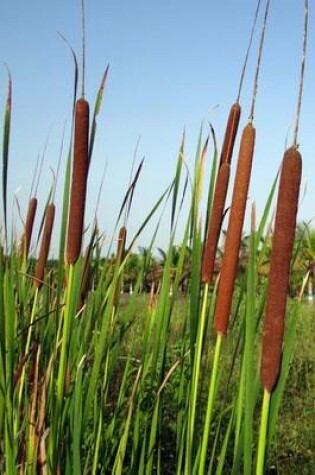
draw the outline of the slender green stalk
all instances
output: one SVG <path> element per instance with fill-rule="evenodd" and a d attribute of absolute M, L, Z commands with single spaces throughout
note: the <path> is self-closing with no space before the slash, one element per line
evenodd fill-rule
<path fill-rule="evenodd" d="M 261 420 L 260 425 L 259 438 L 257 458 L 256 475 L 263 475 L 264 473 L 265 452 L 266 446 L 266 439 L 268 423 L 271 394 L 268 390 L 265 389 L 264 392 L 262 405 Z"/>
<path fill-rule="evenodd" d="M 65 373 L 66 369 L 66 363 L 69 345 L 69 341 L 71 324 L 71 304 L 73 289 L 74 270 L 74 266 L 70 264 L 69 269 L 68 286 L 67 291 L 66 304 L 64 312 L 64 316 L 61 347 L 57 381 L 57 407 L 59 411 L 61 409 L 64 392 Z"/>
<path fill-rule="evenodd" d="M 223 334 L 217 334 L 216 343 L 214 353 L 214 358 L 211 376 L 208 396 L 206 416 L 205 421 L 203 434 L 199 466 L 198 474 L 203 475 L 205 472 L 206 458 L 207 454 L 208 442 L 211 425 L 214 406 L 216 393 L 220 357 L 223 338 Z"/>
<path fill-rule="evenodd" d="M 204 333 L 206 326 L 206 316 L 209 286 L 207 282 L 204 287 L 202 306 L 198 331 L 195 356 L 191 384 L 191 396 L 189 406 L 189 417 L 187 435 L 187 448 L 185 468 L 185 473 L 191 473 L 192 459 L 194 439 L 197 397 L 198 391 L 201 363 L 202 352 L 204 337 Z"/>
<path fill-rule="evenodd" d="M 38 297 L 39 288 L 37 287 L 36 286 L 35 291 L 34 298 L 29 326 L 27 337 L 27 339 L 25 349 L 25 356 L 29 355 L 33 325 L 34 320 L 37 309 Z M 20 408 L 23 395 L 23 392 L 25 380 L 25 370 L 26 372 L 25 365 L 24 365 L 21 376 L 18 401 L 19 401 L 18 405 Z"/>

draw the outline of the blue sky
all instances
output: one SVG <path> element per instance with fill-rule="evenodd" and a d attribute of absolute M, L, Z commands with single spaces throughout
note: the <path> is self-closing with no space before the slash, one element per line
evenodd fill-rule
<path fill-rule="evenodd" d="M 128 223 L 129 233 L 133 234 L 173 176 L 180 139 L 184 126 L 187 134 L 186 160 L 191 171 L 201 122 L 206 117 L 213 125 L 220 145 L 228 112 L 235 98 L 256 4 L 253 0 L 224 1 L 214 0 L 162 0 L 158 2 L 117 0 L 86 1 L 87 58 L 86 96 L 93 107 L 97 88 L 106 65 L 111 64 L 102 110 L 99 116 L 95 150 L 90 173 L 86 224 L 92 221 L 102 174 L 107 162 L 107 168 L 98 217 L 101 228 L 109 238 L 128 182 L 134 150 L 140 135 L 138 159 L 145 157 L 145 164 Z M 52 178 L 51 168 L 56 169 L 63 129 L 66 125 L 65 149 L 57 193 L 57 221 L 59 221 L 64 167 L 69 139 L 73 77 L 72 59 L 56 31 L 65 35 L 80 56 L 80 1 L 1 0 L 0 9 L 0 60 L 9 64 L 13 80 L 13 103 L 9 179 L 11 205 L 16 192 L 24 217 L 32 178 L 38 154 L 42 154 L 48 137 L 43 173 L 38 193 L 42 210 Z M 301 54 L 304 0 L 272 1 L 266 35 L 254 124 L 258 131 L 249 200 L 256 202 L 258 217 L 261 213 L 273 180 L 282 158 L 286 137 L 292 138 L 292 127 L 296 106 Z M 315 63 L 313 14 L 310 10 L 308 54 L 299 139 L 303 162 L 303 176 L 301 196 L 306 185 L 307 191 L 299 209 L 299 220 L 309 220 L 315 216 L 313 177 L 315 173 L 314 112 L 315 108 L 314 81 Z M 260 29 L 256 33 L 247 71 L 241 100 L 242 110 L 241 127 L 246 124 L 250 105 Z M 0 113 L 4 111 L 7 83 L 6 70 L 3 66 L 0 70 Z M 167 243 L 167 217 L 161 231 L 158 244 L 162 247 Z M 138 245 L 147 245 L 152 228 L 139 239 Z M 22 224 L 14 207 L 14 225 L 18 233 Z M 237 144 L 232 164 L 235 170 L 238 148 Z M 57 249 L 58 233 L 56 228 L 53 248 Z M 212 152 L 210 148 L 207 166 L 210 170 Z"/>

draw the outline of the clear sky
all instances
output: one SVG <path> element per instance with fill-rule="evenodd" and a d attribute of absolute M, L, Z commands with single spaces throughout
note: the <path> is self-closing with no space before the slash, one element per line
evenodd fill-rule
<path fill-rule="evenodd" d="M 184 126 L 187 134 L 186 160 L 192 171 L 201 121 L 206 117 L 204 136 L 207 132 L 207 120 L 213 124 L 220 145 L 229 108 L 235 99 L 256 5 L 255 0 L 162 0 L 155 2 L 144 0 L 86 0 L 87 61 L 86 66 L 86 96 L 93 107 L 98 84 L 108 62 L 110 69 L 106 91 L 99 119 L 95 148 L 90 174 L 86 223 L 92 221 L 102 174 L 106 163 L 107 168 L 98 216 L 101 229 L 110 237 L 129 178 L 134 149 L 140 135 L 138 161 L 145 155 L 145 163 L 128 225 L 131 236 L 173 176 L 180 139 Z M 70 54 L 58 35 L 58 31 L 67 37 L 80 57 L 80 0 L 2 0 L 0 4 L 0 60 L 9 64 L 13 80 L 13 102 L 9 176 L 10 206 L 15 192 L 24 217 L 37 156 L 42 153 L 48 136 L 43 172 L 38 194 L 42 211 L 52 178 L 51 168 L 56 169 L 63 129 L 66 124 L 65 146 L 56 202 L 59 222 L 64 168 L 68 148 L 73 84 L 73 69 Z M 259 217 L 282 157 L 287 134 L 292 141 L 292 127 L 296 106 L 301 57 L 304 0 L 271 1 L 270 13 L 263 56 L 254 124 L 258 131 L 249 200 L 256 202 Z M 299 220 L 309 220 L 315 216 L 315 186 L 312 179 L 315 174 L 314 81 L 315 35 L 312 8 L 310 14 L 308 52 L 299 139 L 303 162 L 303 176 L 301 196 L 306 185 L 308 189 L 299 209 Z M 261 12 L 246 75 L 241 101 L 242 109 L 241 127 L 245 125 L 248 118 L 262 17 Z M 6 68 L 0 68 L 0 114 L 4 110 L 7 85 Z M 164 222 L 158 245 L 166 246 L 167 226 Z M 147 245 L 152 229 L 139 238 L 139 245 Z M 15 207 L 14 225 L 19 229 L 21 224 Z M 213 154 L 210 147 L 207 166 L 209 171 Z M 55 250 L 58 239 L 57 229 L 54 234 Z M 232 164 L 234 171 L 237 157 L 235 152 Z"/>

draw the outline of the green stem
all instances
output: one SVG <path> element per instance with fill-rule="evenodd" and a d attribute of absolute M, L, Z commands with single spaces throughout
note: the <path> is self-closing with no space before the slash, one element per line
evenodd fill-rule
<path fill-rule="evenodd" d="M 66 304 L 64 313 L 63 332 L 61 350 L 59 366 L 58 372 L 57 389 L 57 407 L 59 412 L 61 407 L 64 393 L 64 385 L 66 366 L 66 357 L 67 357 L 70 329 L 71 304 L 73 287 L 73 282 L 74 266 L 70 264 L 69 273 L 68 288 L 67 293 Z"/>
<path fill-rule="evenodd" d="M 265 388 L 264 393 L 262 406 L 261 419 L 259 435 L 258 450 L 257 460 L 256 475 L 263 475 L 264 469 L 265 454 L 266 444 L 266 438 L 269 415 L 270 400 L 271 393 Z"/>
<path fill-rule="evenodd" d="M 200 459 L 199 468 L 199 475 L 203 475 L 205 472 L 205 467 L 209 435 L 213 410 L 215 399 L 217 385 L 217 381 L 219 365 L 223 336 L 222 334 L 217 334 L 214 357 L 209 390 L 206 416 L 203 435 L 202 442 Z"/>
<path fill-rule="evenodd" d="M 26 358 L 30 350 L 31 338 L 32 331 L 34 319 L 35 319 L 35 314 L 37 309 L 38 293 L 38 287 L 37 285 L 35 292 L 30 321 L 29 325 L 25 351 Z M 21 383 L 20 383 L 18 403 L 20 409 L 22 399 L 23 391 L 25 380 L 25 364 L 22 371 L 21 379 Z"/>
<path fill-rule="evenodd" d="M 190 475 L 191 471 L 191 458 L 193 451 L 193 443 L 195 424 L 196 404 L 197 400 L 198 384 L 200 373 L 201 357 L 202 355 L 203 339 L 206 322 L 206 313 L 207 307 L 208 293 L 209 287 L 206 282 L 204 289 L 202 306 L 198 331 L 196 351 L 194 362 L 192 382 L 191 397 L 189 415 L 188 429 L 187 434 L 187 451 L 185 467 L 185 474 Z"/>

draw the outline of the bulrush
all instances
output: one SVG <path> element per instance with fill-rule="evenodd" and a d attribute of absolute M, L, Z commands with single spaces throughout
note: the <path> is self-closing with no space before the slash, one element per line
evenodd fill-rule
<path fill-rule="evenodd" d="M 73 265 L 77 260 L 81 252 L 86 194 L 88 170 L 88 155 L 89 133 L 89 104 L 83 97 L 76 102 L 75 117 L 74 151 L 73 160 L 72 178 L 70 198 L 70 203 L 68 227 L 66 259 L 68 264 Z"/>
<path fill-rule="evenodd" d="M 46 209 L 45 220 L 42 239 L 39 256 L 37 263 L 35 274 L 35 279 L 34 279 L 36 287 L 41 287 L 42 283 L 43 283 L 45 267 L 46 265 L 50 247 L 52 231 L 54 222 L 55 212 L 55 206 L 52 202 Z"/>
<path fill-rule="evenodd" d="M 116 258 L 115 265 L 119 268 L 125 256 L 125 250 L 126 242 L 127 230 L 125 226 L 122 226 L 119 231 Z M 115 287 L 113 302 L 115 306 L 117 306 L 119 298 L 121 282 L 121 276 L 119 276 L 116 283 L 116 289 Z"/>
<path fill-rule="evenodd" d="M 215 261 L 216 252 L 220 235 L 225 204 L 229 180 L 229 173 L 225 170 L 221 173 L 221 168 L 224 163 L 231 164 L 232 157 L 241 114 L 240 98 L 248 59 L 251 47 L 255 28 L 258 16 L 260 5 L 260 0 L 258 0 L 255 14 L 250 37 L 241 74 L 237 98 L 236 102 L 231 107 L 227 122 L 221 153 L 218 173 L 213 200 L 213 205 L 208 225 L 206 240 L 203 251 L 203 256 L 201 278 L 202 282 L 210 285 L 212 280 Z"/>
<path fill-rule="evenodd" d="M 201 275 L 201 279 L 203 283 L 211 284 L 215 262 L 216 252 L 221 228 L 227 192 L 230 173 L 230 167 L 229 163 L 225 162 L 220 167 L 216 183 L 210 220 L 209 221 L 207 236 L 204 248 L 203 254 Z"/>
<path fill-rule="evenodd" d="M 235 103 L 231 107 L 227 123 L 221 154 L 219 168 L 215 188 L 213 200 L 213 204 L 209 221 L 206 240 L 203 251 L 201 278 L 202 282 L 210 285 L 212 280 L 216 254 L 221 228 L 228 187 L 230 172 L 230 165 L 240 118 L 241 108 L 239 104 Z"/>
<path fill-rule="evenodd" d="M 264 388 L 257 454 L 256 474 L 261 475 L 265 472 L 264 467 L 267 435 L 268 431 L 270 403 L 272 395 L 277 383 L 280 372 L 284 330 L 284 322 L 289 280 L 289 273 L 296 227 L 296 220 L 302 169 L 302 158 L 297 148 L 304 79 L 308 32 L 308 0 L 304 0 L 304 29 L 300 77 L 293 145 L 285 151 L 281 170 L 276 213 L 270 261 L 269 279 L 266 298 L 266 306 L 262 342 L 262 352 L 260 374 L 261 382 Z"/>
<path fill-rule="evenodd" d="M 217 333 L 225 335 L 227 331 L 229 316 L 232 302 L 234 282 L 236 276 L 238 259 L 246 206 L 247 197 L 249 186 L 254 148 L 255 140 L 255 128 L 249 122 L 243 131 L 241 142 L 233 192 L 230 216 L 227 231 L 225 247 L 223 259 L 214 319 L 214 326 Z"/>
<path fill-rule="evenodd" d="M 220 166 L 225 162 L 230 164 L 233 152 L 234 146 L 239 124 L 240 119 L 241 109 L 240 104 L 236 102 L 232 106 L 230 110 L 228 119 L 223 143 L 222 148 L 220 160 Z"/>
<path fill-rule="evenodd" d="M 30 246 L 33 228 L 38 202 L 36 197 L 32 197 L 29 202 L 28 207 L 25 225 L 25 230 L 23 234 L 22 241 L 21 240 L 20 254 L 21 258 L 28 257 Z"/>
<path fill-rule="evenodd" d="M 294 145 L 285 151 L 280 179 L 274 231 L 272 242 L 272 249 L 270 263 L 270 271 L 266 303 L 266 309 L 263 332 L 262 349 L 261 374 L 261 381 L 264 388 L 271 394 L 278 380 L 282 349 L 284 326 L 284 320 L 289 279 L 290 263 L 294 240 L 296 225 L 296 220 L 302 165 L 301 155 Z"/>
<path fill-rule="evenodd" d="M 126 240 L 127 232 L 127 230 L 125 226 L 122 226 L 119 231 L 118 240 L 117 249 L 116 260 L 120 265 L 124 257 Z"/>

